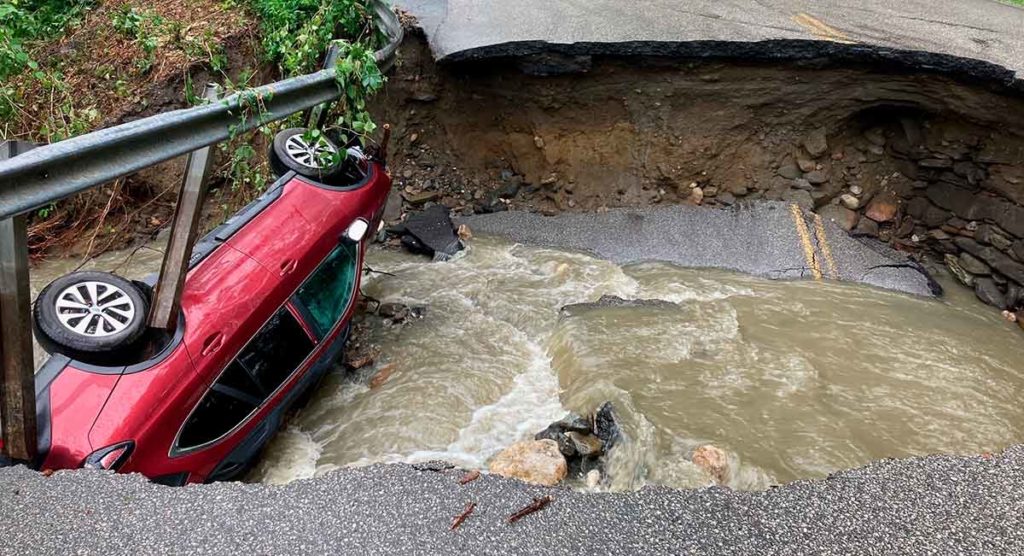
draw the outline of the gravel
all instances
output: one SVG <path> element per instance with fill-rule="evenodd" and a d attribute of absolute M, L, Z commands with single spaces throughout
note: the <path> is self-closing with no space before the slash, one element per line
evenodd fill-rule
<path fill-rule="evenodd" d="M 378 554 L 779 554 L 1007 554 L 1024 552 L 1024 445 L 993 456 L 938 456 L 877 462 L 860 469 L 840 472 L 824 480 L 796 482 L 763 492 L 739 492 L 716 486 L 697 491 L 650 487 L 629 493 L 592 493 L 534 486 L 486 474 L 466 485 L 460 485 L 461 470 L 402 465 L 380 465 L 335 471 L 321 477 L 280 486 L 228 483 L 177 488 L 155 485 L 136 475 L 116 475 L 95 471 L 65 471 L 46 477 L 22 467 L 0 469 L 0 554 L 260 554 L 283 553 Z M 548 507 L 510 526 L 507 517 L 543 494 L 555 498 Z M 453 519 L 472 501 L 477 508 L 457 531 L 449 530 Z"/>

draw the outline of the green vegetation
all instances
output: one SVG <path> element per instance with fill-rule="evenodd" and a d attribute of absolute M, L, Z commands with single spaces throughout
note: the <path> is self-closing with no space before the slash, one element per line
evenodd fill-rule
<path fill-rule="evenodd" d="M 77 22 L 84 11 L 93 4 L 92 0 L 0 0 L 0 81 L 26 70 L 39 72 L 39 65 L 30 55 L 30 44 L 62 33 L 66 27 Z"/>

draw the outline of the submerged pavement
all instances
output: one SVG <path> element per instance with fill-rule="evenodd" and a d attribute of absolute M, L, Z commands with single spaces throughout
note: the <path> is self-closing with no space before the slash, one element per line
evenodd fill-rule
<path fill-rule="evenodd" d="M 339 471 L 282 486 L 228 483 L 178 488 L 155 485 L 142 478 L 91 471 L 59 472 L 48 478 L 23 467 L 0 469 L 0 554 L 384 554 L 465 555 L 488 554 L 934 554 L 1024 554 L 1024 446 L 1015 446 L 996 456 L 938 456 L 877 462 L 860 469 L 840 472 L 825 480 L 797 482 L 763 492 L 739 492 L 717 487 L 700 490 L 647 489 L 628 493 L 589 493 L 536 486 L 488 475 L 461 486 L 462 471 L 429 466 L 381 465 Z M 507 517 L 544 494 L 555 498 L 548 507 L 509 525 Z M 472 501 L 477 507 L 458 530 L 450 530 L 452 521 Z"/>
<path fill-rule="evenodd" d="M 659 261 L 695 268 L 715 268 L 738 271 L 772 279 L 832 279 L 862 283 L 918 295 L 933 296 L 932 282 L 920 266 L 878 242 L 865 243 L 851 237 L 831 221 L 801 211 L 794 205 L 775 202 L 762 202 L 754 204 L 742 204 L 726 209 L 676 205 L 631 209 L 614 209 L 601 213 L 565 213 L 549 217 L 527 212 L 506 212 L 466 217 L 459 221 L 468 224 L 474 233 L 499 235 L 520 243 L 584 251 L 619 264 Z"/>
<path fill-rule="evenodd" d="M 941 2 L 930 0 L 729 0 L 640 0 L 626 3 L 613 0 L 518 0 L 514 2 L 490 0 L 395 0 L 417 17 L 437 58 L 459 59 L 495 55 L 518 55 L 546 50 L 545 45 L 582 44 L 577 53 L 616 51 L 627 53 L 644 51 L 643 42 L 672 42 L 692 45 L 681 53 L 692 56 L 734 56 L 779 59 L 825 54 L 893 58 L 880 50 L 917 51 L 978 60 L 1009 69 L 1007 78 L 1024 71 L 1024 9 L 994 0 L 961 0 Z M 925 69 L 951 62 L 924 55 L 915 62 Z M 661 43 L 651 53 L 672 54 L 672 49 Z M 617 44 L 616 49 L 601 49 L 599 44 Z M 974 70 L 999 72 L 995 68 Z M 756 48 L 742 48 L 754 42 Z"/>

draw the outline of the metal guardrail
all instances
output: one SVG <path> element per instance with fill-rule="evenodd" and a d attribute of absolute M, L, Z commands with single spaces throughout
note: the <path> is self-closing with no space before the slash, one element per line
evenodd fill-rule
<path fill-rule="evenodd" d="M 0 220 L 46 206 L 49 203 L 207 146 L 229 139 L 233 134 L 247 131 L 336 99 L 342 94 L 335 78 L 335 68 L 285 80 L 228 96 L 215 103 L 163 113 L 44 146 L 0 163 Z M 393 65 L 403 34 L 402 26 L 394 12 L 381 0 L 372 0 L 378 25 L 387 38 L 388 44 L 374 54 L 378 63 L 384 71 Z"/>

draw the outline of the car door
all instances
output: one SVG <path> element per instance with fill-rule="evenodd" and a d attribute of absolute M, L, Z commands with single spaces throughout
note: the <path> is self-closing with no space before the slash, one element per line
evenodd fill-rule
<path fill-rule="evenodd" d="M 301 366 L 313 351 L 316 345 L 289 303 L 277 310 L 215 380 L 182 426 L 174 445 L 173 455 L 183 455 L 215 444 L 242 428 Z M 232 448 L 229 442 L 225 450 Z"/>

